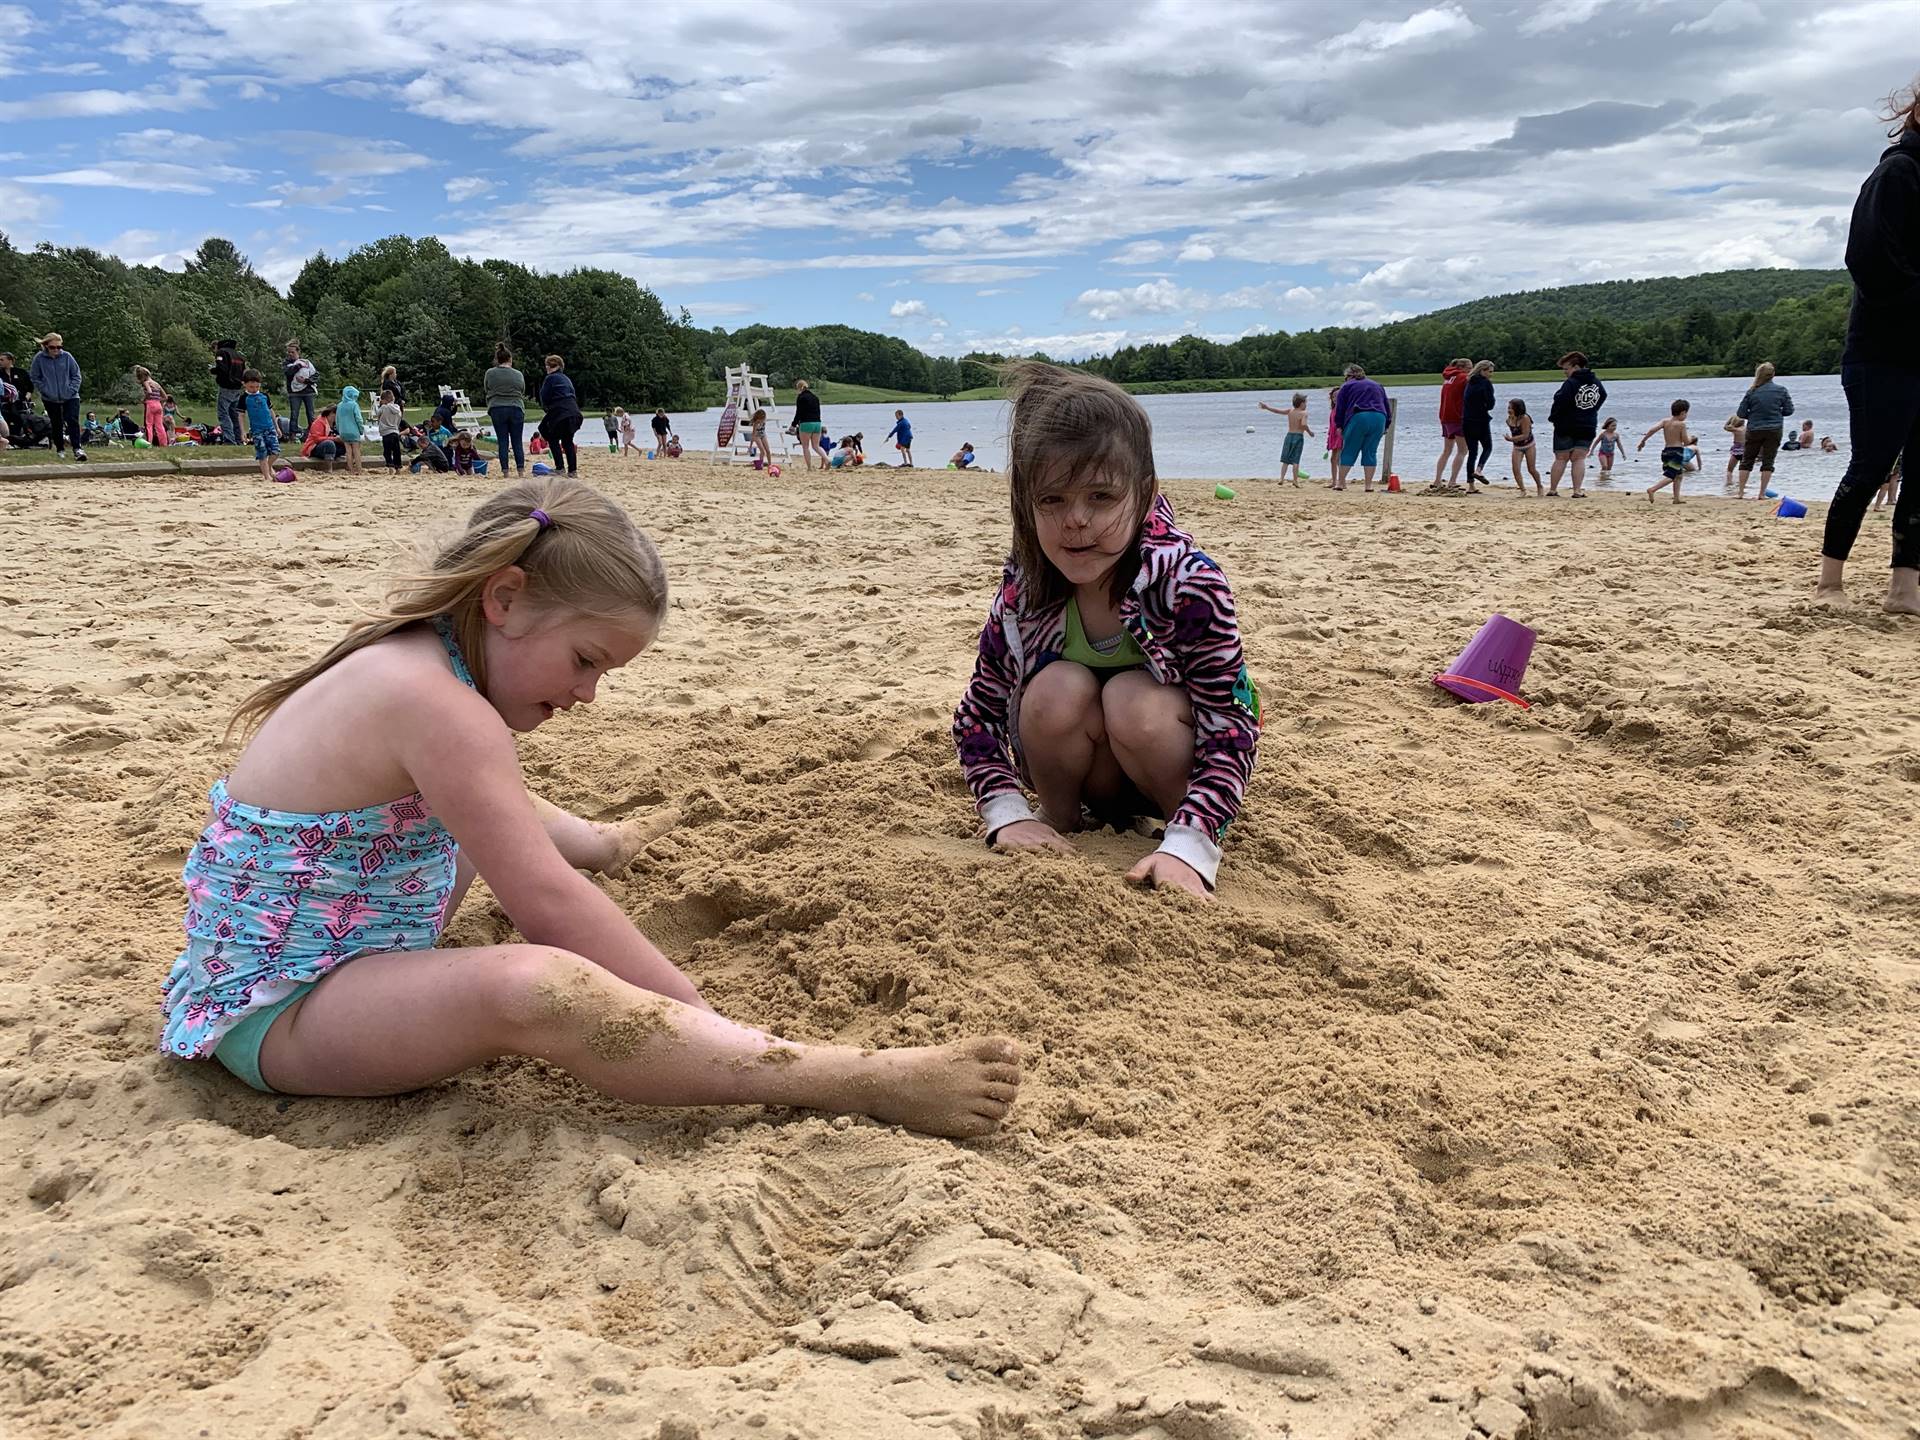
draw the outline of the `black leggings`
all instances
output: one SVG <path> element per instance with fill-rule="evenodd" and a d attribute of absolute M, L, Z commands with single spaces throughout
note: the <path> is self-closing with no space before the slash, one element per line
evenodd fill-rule
<path fill-rule="evenodd" d="M 553 453 L 557 469 L 569 475 L 578 475 L 578 460 L 574 437 L 583 422 L 583 416 L 577 412 L 569 415 L 546 415 L 537 430 L 547 441 Z"/>
<path fill-rule="evenodd" d="M 51 440 L 55 451 L 63 453 L 63 442 L 65 434 L 70 434 L 76 453 L 85 447 L 81 425 L 78 399 L 60 400 L 47 400 L 43 397 L 48 419 L 52 426 Z"/>
<path fill-rule="evenodd" d="M 402 447 L 400 434 L 396 431 L 381 435 L 384 464 L 391 470 L 398 471 L 402 465 Z"/>
<path fill-rule="evenodd" d="M 1484 473 L 1484 468 L 1491 454 L 1493 446 L 1490 423 L 1478 424 L 1471 419 L 1464 423 L 1463 431 L 1467 446 L 1467 473 L 1471 476 L 1478 476 Z"/>
<path fill-rule="evenodd" d="M 1877 363 L 1842 364 L 1842 382 L 1849 406 L 1851 458 L 1833 498 L 1826 518 L 1822 555 L 1842 562 L 1848 558 L 1869 505 L 1890 474 L 1895 459 L 1905 450 L 1904 476 L 1892 518 L 1892 568 L 1920 569 L 1920 477 L 1913 472 L 1920 460 L 1920 371 Z"/>

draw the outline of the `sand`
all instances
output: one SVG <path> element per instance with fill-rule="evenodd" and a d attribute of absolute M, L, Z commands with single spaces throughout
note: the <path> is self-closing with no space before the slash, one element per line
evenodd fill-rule
<path fill-rule="evenodd" d="M 1121 884 L 1147 840 L 1101 833 L 1069 857 L 996 858 L 979 845 L 946 730 L 1005 543 L 1000 482 L 939 472 L 757 475 L 587 457 L 662 543 L 675 603 L 656 649 L 522 745 L 530 783 L 587 815 L 654 818 L 661 833 L 606 889 L 731 1015 L 799 1037 L 888 1046 L 1004 1029 L 1027 1047 L 1027 1086 L 1003 1134 L 962 1145 L 803 1112 L 646 1110 L 607 1101 L 541 1063 L 500 1061 L 423 1093 L 381 1101 L 280 1100 L 154 1053 L 159 985 L 178 942 L 181 858 L 199 828 L 225 710 L 251 685 L 319 651 L 424 514 L 452 513 L 489 487 L 448 477 L 63 481 L 0 487 L 0 687 L 6 847 L 0 881 L 0 1435 L 28 1437 L 664 1437 L 1867 1436 L 1920 1434 L 1920 829 L 1920 627 L 1878 613 L 1885 516 L 1863 535 L 1853 608 L 1819 611 L 1804 600 L 1819 521 L 1774 522 L 1756 505 L 1389 498 L 1172 481 L 1176 510 L 1229 570 L 1269 709 L 1260 765 L 1211 907 Z M 1455 704 L 1427 682 L 1495 608 L 1537 626 L 1528 711 Z M 448 940 L 491 943 L 512 929 L 479 887 Z"/>

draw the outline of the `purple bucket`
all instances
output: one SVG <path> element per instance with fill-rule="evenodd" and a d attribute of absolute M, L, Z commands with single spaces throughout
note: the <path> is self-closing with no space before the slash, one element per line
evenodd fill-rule
<path fill-rule="evenodd" d="M 1435 675 L 1433 683 L 1471 704 L 1502 699 L 1525 708 L 1531 708 L 1518 692 L 1535 640 L 1534 630 L 1501 614 L 1490 616 L 1446 673 Z"/>

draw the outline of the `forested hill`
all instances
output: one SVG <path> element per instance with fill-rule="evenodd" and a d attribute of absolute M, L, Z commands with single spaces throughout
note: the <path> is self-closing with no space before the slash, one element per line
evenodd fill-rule
<path fill-rule="evenodd" d="M 1418 319 L 1446 323 L 1496 323 L 1531 317 L 1587 317 L 1641 323 L 1680 316 L 1699 306 L 1722 313 L 1765 310 L 1782 299 L 1809 297 L 1849 278 L 1844 270 L 1761 269 L 1714 272 L 1690 276 L 1608 281 L 1491 296 L 1430 312 Z"/>

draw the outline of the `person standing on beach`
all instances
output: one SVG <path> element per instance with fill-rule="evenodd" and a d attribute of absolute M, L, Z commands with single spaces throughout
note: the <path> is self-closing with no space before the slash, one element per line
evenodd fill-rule
<path fill-rule="evenodd" d="M 1552 430 L 1553 457 L 1547 493 L 1550 498 L 1557 497 L 1561 475 L 1571 465 L 1572 498 L 1587 498 L 1583 491 L 1586 452 L 1592 445 L 1597 432 L 1599 408 L 1606 402 L 1607 390 L 1590 369 L 1585 353 L 1571 350 L 1557 362 L 1567 378 L 1553 397 L 1548 417 Z"/>
<path fill-rule="evenodd" d="M 1672 402 L 1669 417 L 1648 428 L 1635 450 L 1639 452 L 1655 433 L 1663 433 L 1663 447 L 1661 453 L 1662 478 L 1646 491 L 1650 503 L 1654 501 L 1658 490 L 1669 484 L 1673 487 L 1672 504 L 1681 504 L 1681 483 L 1687 468 L 1687 447 L 1697 445 L 1697 439 L 1689 433 L 1687 416 L 1690 410 L 1690 403 L 1682 398 Z"/>
<path fill-rule="evenodd" d="M 1288 430 L 1283 443 L 1279 478 L 1282 483 L 1289 481 L 1297 488 L 1300 482 L 1299 469 L 1304 450 L 1305 439 L 1313 433 L 1308 422 L 1307 399 L 1305 393 L 1295 393 L 1292 397 L 1290 408 L 1283 410 L 1259 401 L 1259 409 L 1284 417 L 1288 423 Z"/>
<path fill-rule="evenodd" d="M 1343 438 L 1339 426 L 1337 413 L 1338 397 L 1338 386 L 1326 393 L 1329 406 L 1327 422 L 1327 458 L 1329 462 L 1329 488 L 1337 488 L 1338 471 Z"/>
<path fill-rule="evenodd" d="M 795 425 L 797 435 L 801 443 L 805 465 L 808 470 L 814 469 L 814 457 L 819 456 L 822 470 L 827 468 L 826 458 L 819 448 L 819 438 L 823 428 L 820 401 L 806 380 L 796 380 Z"/>
<path fill-rule="evenodd" d="M 1475 485 L 1490 486 L 1485 470 L 1493 447 L 1491 420 L 1496 398 L 1492 377 L 1496 367 L 1491 360 L 1482 360 L 1473 366 L 1463 399 L 1463 433 L 1467 447 L 1467 493 L 1474 493 Z"/>
<path fill-rule="evenodd" d="M 165 416 L 167 393 L 164 386 L 153 377 L 147 367 L 137 364 L 133 370 L 134 381 L 141 391 L 144 417 L 143 435 L 152 447 L 165 448 L 169 443 L 168 427 Z"/>
<path fill-rule="evenodd" d="M 377 390 L 392 389 L 397 402 L 404 408 L 406 401 L 406 391 L 397 377 L 397 368 L 390 364 L 382 369 L 376 385 Z"/>
<path fill-rule="evenodd" d="M 40 353 L 34 357 L 30 367 L 32 389 L 39 392 L 52 428 L 51 440 L 56 454 L 64 454 L 64 435 L 71 433 L 75 461 L 85 461 L 84 438 L 80 420 L 79 399 L 83 376 L 76 358 L 64 348 L 63 336 L 56 332 L 50 332 L 42 338 Z"/>
<path fill-rule="evenodd" d="M 1472 367 L 1471 359 L 1459 358 L 1450 362 L 1443 371 L 1439 402 L 1439 417 L 1443 442 L 1434 475 L 1434 494 L 1444 490 L 1457 491 L 1459 475 L 1466 459 L 1467 445 L 1464 435 L 1463 416 L 1464 398 Z M 1449 458 L 1453 461 L 1452 477 L 1445 475 Z"/>
<path fill-rule="evenodd" d="M 912 466 L 911 448 L 912 444 L 912 427 L 903 410 L 895 409 L 896 421 L 886 438 L 895 441 L 896 447 L 902 458 L 899 463 L 899 468 L 908 468 Z"/>
<path fill-rule="evenodd" d="M 243 444 L 244 386 L 242 380 L 246 367 L 245 357 L 237 353 L 237 342 L 231 338 L 216 341 L 213 363 L 209 368 L 214 380 L 217 394 L 216 415 L 222 442 L 231 445 Z"/>
<path fill-rule="evenodd" d="M 1849 407 L 1851 459 L 1826 516 L 1817 598 L 1836 601 L 1844 597 L 1843 571 L 1868 506 L 1892 470 L 1896 456 L 1920 456 L 1920 306 L 1920 79 L 1891 98 L 1883 117 L 1892 122 L 1892 144 L 1861 188 L 1852 217 L 1845 261 L 1855 286 L 1840 370 Z M 1920 484 L 1902 484 L 1892 517 L 1892 569 L 1884 609 L 1890 613 L 1920 615 Z"/>
<path fill-rule="evenodd" d="M 526 381 L 522 372 L 512 366 L 512 354 L 505 342 L 496 343 L 493 366 L 483 376 L 484 400 L 497 444 L 502 475 L 507 475 L 509 458 L 514 462 L 514 474 L 525 474 L 525 458 L 523 442 Z"/>
<path fill-rule="evenodd" d="M 1378 461 L 1378 448 L 1390 420 L 1390 405 L 1384 389 L 1376 382 L 1368 378 L 1363 367 L 1352 362 L 1344 369 L 1346 378 L 1335 396 L 1335 426 L 1343 437 L 1333 488 L 1344 492 L 1351 467 L 1357 460 L 1363 467 L 1365 492 L 1371 494 Z"/>
<path fill-rule="evenodd" d="M 565 373 L 563 357 L 551 353 L 545 360 L 546 375 L 541 384 L 538 397 L 544 412 L 539 431 L 553 452 L 556 470 L 562 470 L 569 478 L 578 474 L 578 457 L 574 437 L 584 420 L 571 378 Z"/>
<path fill-rule="evenodd" d="M 312 425 L 315 415 L 315 403 L 317 395 L 317 370 L 312 363 L 301 356 L 299 342 L 290 340 L 285 347 L 285 360 L 282 367 L 288 403 L 288 417 L 293 439 L 301 439 L 304 433 L 300 425 L 300 414 L 304 406 L 308 426 Z"/>
<path fill-rule="evenodd" d="M 1785 418 L 1793 414 L 1794 407 L 1790 393 L 1775 380 L 1776 368 L 1772 362 L 1762 362 L 1756 369 L 1752 384 L 1740 402 L 1735 418 L 1745 424 L 1744 438 L 1742 442 L 1737 498 L 1743 500 L 1748 477 L 1757 463 L 1761 472 L 1759 498 L 1763 499 L 1772 483 L 1775 458 L 1781 447 Z"/>
<path fill-rule="evenodd" d="M 657 460 L 665 458 L 667 438 L 671 430 L 671 423 L 663 407 L 657 408 L 651 422 L 651 430 L 654 437 L 654 447 L 649 458 Z"/>

